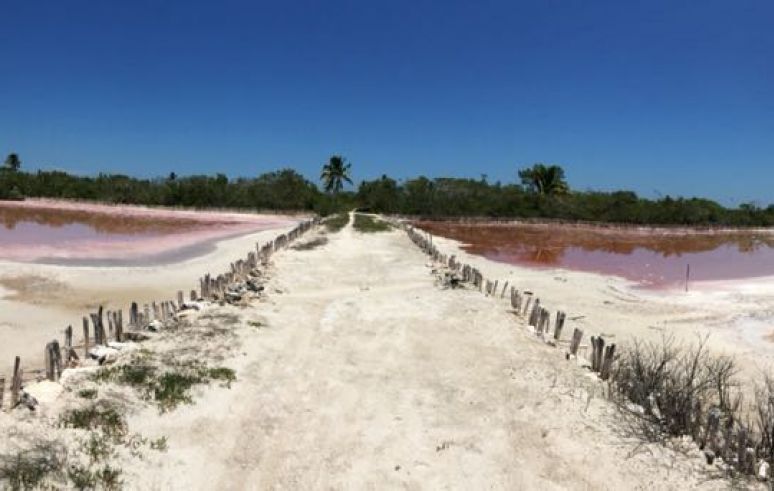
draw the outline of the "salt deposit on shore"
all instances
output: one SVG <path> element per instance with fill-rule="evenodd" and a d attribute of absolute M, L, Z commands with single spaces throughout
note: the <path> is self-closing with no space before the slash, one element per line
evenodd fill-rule
<path fill-rule="evenodd" d="M 176 291 L 198 288 L 198 278 L 206 272 L 226 271 L 231 261 L 254 249 L 256 242 L 265 242 L 293 228 L 301 219 L 290 216 L 266 216 L 246 214 L 163 210 L 129 207 L 106 207 L 119 213 L 174 217 L 180 215 L 219 223 L 234 219 L 235 227 L 228 228 L 224 239 L 224 229 L 191 231 L 184 241 L 179 233 L 171 237 L 121 245 L 107 256 L 114 257 L 116 253 L 135 257 L 137 265 L 109 267 L 103 265 L 85 266 L 46 264 L 0 260 L 0 374 L 7 374 L 16 355 L 37 366 L 42 361 L 44 344 L 52 339 L 61 339 L 63 330 L 70 324 L 80 333 L 81 317 L 101 305 L 107 308 L 127 308 L 131 301 L 144 302 L 174 298 Z M 142 265 L 144 255 L 162 250 L 172 251 L 193 243 L 203 246 L 181 259 L 173 256 L 162 261 L 148 260 L 149 265 Z M 31 201 L 24 206 L 42 207 L 59 206 L 99 209 L 104 212 L 105 206 Z"/>
<path fill-rule="evenodd" d="M 162 453 L 141 447 L 142 459 L 123 450 L 109 459 L 112 466 L 120 468 L 126 489 L 380 489 L 384 488 L 473 489 L 725 489 L 728 484 L 708 465 L 694 444 L 679 452 L 621 436 L 619 416 L 604 394 L 604 384 L 529 333 L 521 320 L 508 312 L 507 302 L 487 297 L 470 288 L 447 290 L 436 287 L 428 260 L 401 231 L 361 235 L 350 227 L 328 236 L 328 243 L 309 250 L 287 250 L 275 255 L 266 273 L 265 294 L 245 307 L 210 307 L 178 332 L 151 342 L 145 348 L 227 365 L 237 372 L 230 389 L 215 384 L 195 389 L 195 402 L 165 414 L 124 387 L 100 385 L 98 398 L 119 400 L 128 414 L 129 431 L 148 438 L 165 438 L 168 449 Z M 41 417 L 0 414 L 0 430 L 31 438 L 72 438 L 60 427 L 46 429 Z M 595 287 L 602 290 L 626 286 L 603 282 Z M 567 311 L 596 315 L 577 306 Z M 76 404 L 75 387 L 66 395 Z M 532 289 L 542 295 L 541 282 Z M 614 294 L 629 299 L 626 292 Z"/>

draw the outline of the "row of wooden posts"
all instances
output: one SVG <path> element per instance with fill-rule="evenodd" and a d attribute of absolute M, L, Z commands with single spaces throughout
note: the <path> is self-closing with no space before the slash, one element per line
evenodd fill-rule
<path fill-rule="evenodd" d="M 464 283 L 469 283 L 487 296 L 504 298 L 507 292 L 510 297 L 510 303 L 514 313 L 527 319 L 528 325 L 533 328 L 537 336 L 547 342 L 556 346 L 564 342 L 561 337 L 567 316 L 564 311 L 557 311 L 552 325 L 550 311 L 529 291 L 518 291 L 506 281 L 501 288 L 498 280 L 492 281 L 484 277 L 480 270 L 468 264 L 461 263 L 454 255 L 448 256 L 444 254 L 433 244 L 432 235 L 417 229 L 410 225 L 403 225 L 412 241 L 435 261 L 446 265 Z M 615 344 L 606 345 L 602 336 L 591 336 L 591 351 L 588 357 L 592 371 L 599 374 L 602 380 L 606 380 L 610 377 L 612 365 L 615 357 Z M 578 356 L 578 351 L 583 347 L 581 343 L 584 333 L 581 329 L 575 327 L 568 345 L 567 358 Z"/>
<path fill-rule="evenodd" d="M 57 382 L 65 368 L 77 366 L 81 359 L 76 348 L 82 349 L 83 359 L 98 358 L 93 348 L 101 346 L 109 347 L 110 342 L 140 341 L 147 338 L 141 331 L 155 330 L 175 319 L 178 312 L 188 307 L 182 291 L 178 291 L 175 300 L 145 303 L 141 311 L 138 302 L 132 302 L 128 311 L 129 316 L 125 331 L 123 310 L 105 311 L 101 305 L 96 312 L 82 318 L 83 326 L 83 338 L 80 345 L 73 344 L 73 329 L 71 325 L 65 329 L 63 344 L 56 340 L 46 343 L 44 351 L 45 368 L 25 371 L 19 355 L 15 357 L 10 385 L 10 399 L 8 408 L 12 408 L 19 404 L 25 375 L 33 380 L 43 378 Z M 247 257 L 230 264 L 230 271 L 214 277 L 208 273 L 200 279 L 199 290 L 190 290 L 188 302 L 228 300 L 229 288 L 236 284 L 248 281 L 257 274 L 258 267 L 267 265 L 272 254 L 282 249 L 318 224 L 320 219 L 316 218 L 301 223 L 290 231 L 265 244 L 256 243 L 256 250 L 248 253 Z M 0 411 L 4 407 L 6 381 L 5 377 L 0 377 Z"/>

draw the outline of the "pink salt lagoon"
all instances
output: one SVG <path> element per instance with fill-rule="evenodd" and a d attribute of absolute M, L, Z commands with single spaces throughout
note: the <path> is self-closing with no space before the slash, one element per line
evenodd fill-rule
<path fill-rule="evenodd" d="M 725 231 L 707 231 L 633 228 L 627 229 L 555 224 L 489 223 L 460 223 L 423 221 L 415 224 L 432 234 L 457 240 L 463 243 L 463 250 L 500 262 L 546 268 L 562 268 L 620 276 L 648 287 L 672 287 L 684 285 L 689 264 L 691 282 L 702 281 L 737 280 L 756 277 L 774 276 L 774 234 L 771 230 Z"/>
<path fill-rule="evenodd" d="M 124 206 L 115 206 L 45 200 L 30 200 L 21 202 L 0 202 L 0 260 L 47 263 L 109 265 L 148 264 L 179 261 L 205 252 L 217 241 L 231 237 L 286 226 L 296 221 L 288 217 L 242 213 L 203 212 Z"/>

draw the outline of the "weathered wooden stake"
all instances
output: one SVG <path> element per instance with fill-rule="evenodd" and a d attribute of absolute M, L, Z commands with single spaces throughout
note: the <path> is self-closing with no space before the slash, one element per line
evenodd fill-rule
<path fill-rule="evenodd" d="M 616 345 L 613 343 L 608 346 L 605 350 L 604 357 L 602 363 L 600 374 L 602 380 L 606 380 L 610 377 L 610 372 L 614 358 L 615 351 Z"/>
<path fill-rule="evenodd" d="M 554 338 L 557 342 L 560 339 L 561 333 L 565 322 L 566 314 L 561 311 L 557 311 L 554 332 Z"/>
<path fill-rule="evenodd" d="M 583 331 L 575 327 L 573 334 L 569 352 L 572 356 L 577 356 L 577 352 L 581 342 L 583 335 Z"/>
<path fill-rule="evenodd" d="M 19 393 L 21 389 L 21 385 L 22 371 L 20 363 L 20 357 L 16 356 L 15 358 L 13 376 L 11 386 L 11 394 L 10 409 L 14 408 L 18 403 L 19 399 Z"/>
<path fill-rule="evenodd" d="M 89 351 L 89 323 L 88 318 L 84 317 L 82 318 L 83 324 L 84 350 L 84 358 L 87 359 Z"/>

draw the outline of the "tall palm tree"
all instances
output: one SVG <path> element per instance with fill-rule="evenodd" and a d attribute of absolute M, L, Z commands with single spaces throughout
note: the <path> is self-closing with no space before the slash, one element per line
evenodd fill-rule
<path fill-rule="evenodd" d="M 518 174 L 523 184 L 533 191 L 540 195 L 562 195 L 569 193 L 569 187 L 565 179 L 565 174 L 562 167 L 555 165 L 546 165 L 542 163 L 536 163 L 530 168 L 521 169 Z"/>
<path fill-rule="evenodd" d="M 19 157 L 16 153 L 10 153 L 6 158 L 4 164 L 7 169 L 14 171 L 18 171 L 21 166 L 21 161 Z"/>
<path fill-rule="evenodd" d="M 347 163 L 345 158 L 339 155 L 332 155 L 327 163 L 323 166 L 320 179 L 324 182 L 324 188 L 326 192 L 336 195 L 343 189 L 344 182 L 351 184 L 350 172 L 351 164 Z"/>

